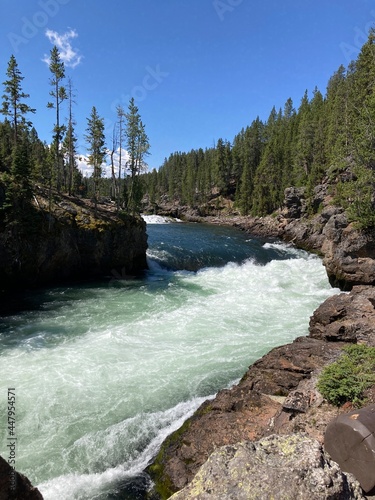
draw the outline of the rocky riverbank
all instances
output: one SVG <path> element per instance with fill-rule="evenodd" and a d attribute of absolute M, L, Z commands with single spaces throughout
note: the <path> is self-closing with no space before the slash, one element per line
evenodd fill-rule
<path fill-rule="evenodd" d="M 296 434 L 313 441 L 315 447 L 324 444 L 324 432 L 329 422 L 341 412 L 348 411 L 350 407 L 338 408 L 325 402 L 316 387 L 317 378 L 324 366 L 337 360 L 347 342 L 358 342 L 375 346 L 375 287 L 357 286 L 348 294 L 344 293 L 331 297 L 317 309 L 311 319 L 308 337 L 297 338 L 293 343 L 275 348 L 251 366 L 237 386 L 227 390 L 220 391 L 214 400 L 205 402 L 190 419 L 186 421 L 183 427 L 167 438 L 149 471 L 155 480 L 159 493 L 165 498 L 188 485 L 211 454 L 223 446 L 236 446 L 240 443 L 255 442 L 271 435 L 292 436 Z M 344 489 L 354 480 L 341 472 L 343 478 L 341 496 L 329 496 L 330 490 L 326 492 L 328 496 L 315 496 L 310 492 L 314 498 L 358 498 L 353 496 L 345 496 Z M 254 489 L 257 481 L 250 479 L 246 470 L 237 469 L 238 481 L 250 481 Z M 371 402 L 375 402 L 375 390 L 370 390 L 367 395 Z M 254 496 L 241 498 L 267 498 L 259 491 L 257 495 L 254 490 Z M 294 480 L 289 476 L 285 481 L 294 489 Z M 207 498 L 195 496 L 178 496 L 175 498 Z M 337 484 L 331 476 L 329 484 Z M 206 491 L 210 482 L 201 487 Z"/>
<path fill-rule="evenodd" d="M 276 237 L 322 256 L 330 283 L 344 291 L 350 291 L 330 298 L 315 311 L 310 322 L 309 336 L 296 339 L 293 343 L 274 349 L 250 367 L 238 385 L 229 390 L 220 391 L 214 400 L 205 402 L 180 429 L 167 438 L 154 462 L 149 466 L 148 471 L 156 482 L 156 489 L 163 498 L 167 498 L 174 492 L 183 490 L 175 496 L 176 500 L 199 498 L 244 498 L 268 499 L 278 491 L 286 492 L 284 498 L 296 498 L 305 494 L 312 498 L 366 498 L 355 479 L 328 464 L 329 460 L 324 451 L 324 432 L 329 422 L 341 412 L 348 411 L 351 406 L 338 409 L 324 401 L 316 387 L 317 378 L 324 367 L 338 359 L 347 342 L 375 345 L 375 252 L 375 232 L 362 231 L 349 222 L 343 209 L 335 206 L 323 187 L 317 190 L 317 201 L 320 207 L 319 213 L 309 218 L 304 211 L 304 192 L 293 188 L 286 190 L 284 207 L 273 217 L 254 218 L 237 216 L 203 217 L 193 213 L 177 213 L 187 220 L 234 225 L 256 236 L 267 238 Z M 259 477 L 242 465 L 254 460 L 253 452 L 266 446 L 263 440 L 273 435 L 275 455 L 285 457 L 289 454 L 276 452 L 279 447 L 298 450 L 286 478 L 272 478 L 263 471 Z M 302 448 L 286 445 L 278 436 L 288 436 L 293 442 L 308 439 L 317 454 L 308 467 L 297 460 Z M 309 483 L 296 472 L 305 470 L 305 478 L 314 471 L 326 479 L 315 481 L 316 489 L 310 488 Z M 369 402 L 375 402 L 375 387 L 367 393 Z M 243 492 L 234 489 L 234 483 L 243 485 Z M 273 488 L 265 490 L 265 484 L 273 483 Z M 275 462 L 270 460 L 267 467 L 275 467 Z M 283 469 L 280 459 L 277 468 Z M 326 487 L 321 489 L 322 480 Z"/>

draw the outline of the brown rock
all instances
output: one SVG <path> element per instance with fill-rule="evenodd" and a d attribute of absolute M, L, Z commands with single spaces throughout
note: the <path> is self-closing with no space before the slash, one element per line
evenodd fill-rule
<path fill-rule="evenodd" d="M 32 486 L 29 480 L 23 475 L 17 472 L 0 456 L 0 500 L 44 500 L 38 489 Z"/>
<path fill-rule="evenodd" d="M 349 294 L 341 294 L 330 297 L 316 310 L 310 320 L 310 337 L 330 341 L 361 342 L 371 346 L 375 346 L 375 288 L 370 286 L 355 286 Z"/>

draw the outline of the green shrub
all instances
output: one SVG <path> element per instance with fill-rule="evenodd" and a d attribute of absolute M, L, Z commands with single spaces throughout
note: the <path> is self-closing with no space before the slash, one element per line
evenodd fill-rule
<path fill-rule="evenodd" d="M 331 403 L 338 406 L 350 401 L 356 407 L 364 405 L 364 391 L 375 384 L 375 348 L 356 344 L 344 348 L 344 352 L 338 361 L 327 366 L 320 375 L 317 387 L 322 395 Z"/>

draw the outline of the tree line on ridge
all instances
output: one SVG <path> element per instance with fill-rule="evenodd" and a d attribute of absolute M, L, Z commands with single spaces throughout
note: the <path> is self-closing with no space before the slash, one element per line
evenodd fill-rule
<path fill-rule="evenodd" d="M 357 59 L 346 68 L 342 64 L 329 80 L 325 96 L 316 87 L 310 99 L 307 90 L 296 110 L 291 99 L 287 100 L 283 109 L 272 108 L 267 121 L 263 122 L 257 117 L 234 137 L 233 143 L 219 138 L 215 147 L 171 154 L 158 171 L 154 170 L 144 176 L 145 188 L 151 205 L 171 201 L 192 207 L 201 207 L 216 200 L 219 207 L 222 197 L 231 199 L 236 210 L 245 215 L 261 216 L 271 214 L 282 205 L 285 188 L 292 186 L 305 187 L 307 195 L 313 193 L 314 188 L 325 179 L 330 179 L 335 186 L 334 193 L 336 202 L 348 210 L 349 216 L 363 227 L 375 226 L 374 196 L 375 142 L 375 30 L 372 29 Z"/>

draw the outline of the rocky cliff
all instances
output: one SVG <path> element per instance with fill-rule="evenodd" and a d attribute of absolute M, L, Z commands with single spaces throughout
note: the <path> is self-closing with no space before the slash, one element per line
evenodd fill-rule
<path fill-rule="evenodd" d="M 114 274 L 122 276 L 136 273 L 147 267 L 146 260 L 147 239 L 145 222 L 140 218 L 124 214 L 117 215 L 110 203 L 100 205 L 96 214 L 90 201 L 56 195 L 51 209 L 49 202 L 42 192 L 35 197 L 35 203 L 21 221 L 8 223 L 0 233 L 0 285 L 2 290 L 21 289 L 56 283 L 66 280 L 87 279 Z"/>
<path fill-rule="evenodd" d="M 310 206 L 319 205 L 319 212 L 313 216 L 307 216 L 304 189 L 288 188 L 285 192 L 284 208 L 278 212 L 275 217 L 253 218 L 241 218 L 238 222 L 239 226 L 255 235 L 267 236 L 275 236 L 307 250 L 315 252 L 323 256 L 323 263 L 326 268 L 329 280 L 332 285 L 343 290 L 349 290 L 356 285 L 375 285 L 375 230 L 359 230 L 355 223 L 350 223 L 343 208 L 334 205 L 332 197 L 328 194 L 328 185 L 316 186 L 314 196 L 309 201 Z"/>

